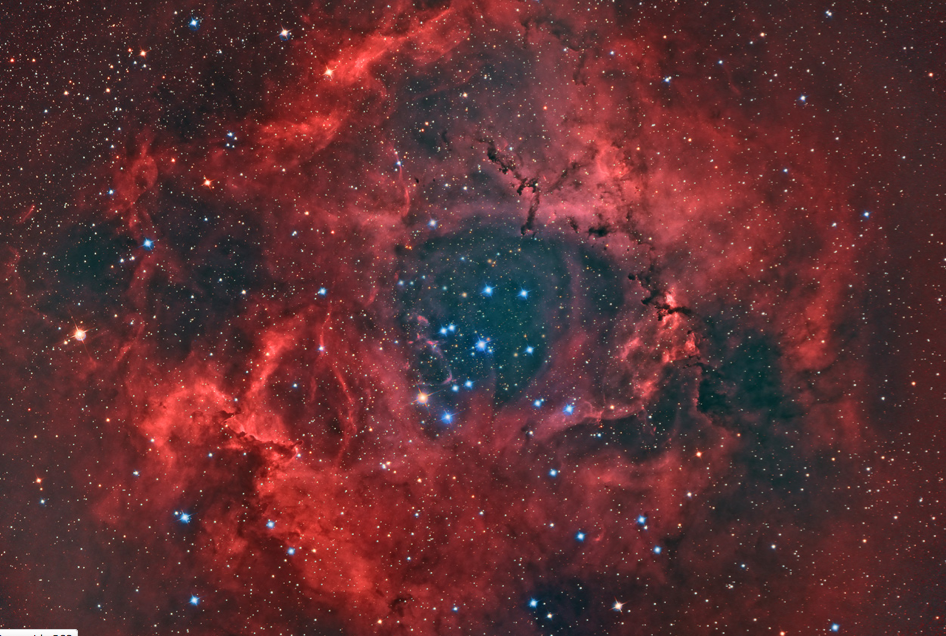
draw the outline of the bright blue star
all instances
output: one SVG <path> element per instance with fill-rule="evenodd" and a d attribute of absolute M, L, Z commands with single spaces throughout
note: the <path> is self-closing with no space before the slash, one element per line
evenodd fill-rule
<path fill-rule="evenodd" d="M 559 471 L 556 469 L 553 468 L 549 470 L 549 476 L 554 478 L 555 477 L 558 475 Z"/>
<path fill-rule="evenodd" d="M 468 389 L 472 389 L 473 387 L 473 382 L 470 380 L 466 380 L 468 381 L 464 382 L 464 386 Z"/>
<path fill-rule="evenodd" d="M 563 412 L 568 415 L 572 414 L 574 411 L 574 405 L 570 404 L 568 404 L 563 408 Z"/>
<path fill-rule="evenodd" d="M 440 334 L 445 336 L 448 334 L 448 330 L 446 327 L 442 327 L 439 331 Z"/>
<path fill-rule="evenodd" d="M 525 353 L 529 355 L 533 354 L 534 350 L 534 347 L 530 346 L 527 346 L 525 349 Z"/>
<path fill-rule="evenodd" d="M 659 555 L 662 551 L 662 547 L 660 546 L 655 546 L 653 550 L 654 553 Z"/>
<path fill-rule="evenodd" d="M 196 595 L 192 595 L 189 600 L 190 604 L 196 606 L 199 604 L 200 600 Z"/>
<path fill-rule="evenodd" d="M 460 386 L 455 384 L 453 385 L 452 386 L 452 391 L 455 392 L 459 392 L 460 387 L 458 387 Z"/>
<path fill-rule="evenodd" d="M 476 349 L 481 351 L 485 351 L 487 347 L 487 341 L 483 339 L 481 339 L 476 342 Z"/>
<path fill-rule="evenodd" d="M 838 632 L 840 628 L 840 625 L 836 623 L 832 623 L 831 627 L 830 628 L 832 632 Z"/>
<path fill-rule="evenodd" d="M 543 401 L 540 397 L 539 399 L 536 399 L 533 403 L 536 408 L 538 408 L 542 406 Z"/>
<path fill-rule="evenodd" d="M 142 246 L 145 250 L 150 251 L 154 248 L 154 244 L 153 240 L 149 238 L 145 238 L 143 241 Z"/>
<path fill-rule="evenodd" d="M 185 523 L 189 523 L 191 519 L 191 515 L 187 513 L 182 513 L 179 518 L 181 522 Z"/>
<path fill-rule="evenodd" d="M 444 413 L 441 418 L 443 422 L 448 424 L 452 422 L 454 416 L 450 413 Z"/>
<path fill-rule="evenodd" d="M 318 290 L 318 295 L 325 296 L 327 293 L 327 289 L 324 287 L 320 287 Z"/>
<path fill-rule="evenodd" d="M 529 607 L 534 608 L 536 608 L 538 605 L 538 601 L 535 599 L 531 599 L 529 602 Z"/>
<path fill-rule="evenodd" d="M 291 547 L 287 549 L 287 554 L 291 556 L 295 554 L 296 550 L 295 548 Z"/>
<path fill-rule="evenodd" d="M 637 518 L 637 523 L 640 525 L 645 525 L 647 521 L 647 517 L 643 515 L 639 515 Z"/>
<path fill-rule="evenodd" d="M 491 285 L 486 285 L 483 290 L 483 294 L 487 296 L 491 296 L 493 293 L 494 289 Z"/>
<path fill-rule="evenodd" d="M 266 524 L 266 526 L 268 529 L 272 529 L 276 526 L 275 521 L 269 520 L 268 520 Z"/>
<path fill-rule="evenodd" d="M 870 212 L 868 211 L 864 211 L 863 213 L 863 217 L 865 218 L 869 218 L 870 214 Z"/>
<path fill-rule="evenodd" d="M 527 290 L 523 289 L 519 292 L 518 296 L 524 299 L 528 298 L 528 296 L 529 292 Z"/>
<path fill-rule="evenodd" d="M 192 17 L 188 24 L 189 28 L 193 31 L 197 31 L 200 27 L 201 22 L 200 18 L 196 17 Z"/>
<path fill-rule="evenodd" d="M 450 332 L 454 332 L 456 331 L 456 327 L 454 324 L 450 324 L 447 328 Z"/>
<path fill-rule="evenodd" d="M 585 538 L 585 534 L 582 532 L 578 532 L 576 535 L 576 540 L 580 542 L 583 542 Z"/>
<path fill-rule="evenodd" d="M 434 219 L 430 219 L 430 221 L 428 223 L 429 227 L 434 228 L 438 227 L 437 226 L 437 221 Z M 400 162 L 398 162 L 398 165 L 400 165 Z"/>

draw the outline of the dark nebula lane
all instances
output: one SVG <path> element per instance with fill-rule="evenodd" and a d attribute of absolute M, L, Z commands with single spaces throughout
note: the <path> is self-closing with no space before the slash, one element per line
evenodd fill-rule
<path fill-rule="evenodd" d="M 401 0 L 396 2 L 23 4 L 5 8 L 0 29 L 0 475 L 0 628 L 78 628 L 82 636 L 140 634 L 666 635 L 943 634 L 946 626 L 944 589 L 941 330 L 944 250 L 943 71 L 946 13 L 935 3 L 760 3 Z"/>

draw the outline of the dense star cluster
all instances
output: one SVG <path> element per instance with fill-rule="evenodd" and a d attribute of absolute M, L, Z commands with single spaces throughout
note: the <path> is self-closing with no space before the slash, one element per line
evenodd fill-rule
<path fill-rule="evenodd" d="M 0 31 L 0 489 L 0 628 L 78 627 L 80 634 L 416 635 L 942 634 L 946 628 L 942 431 L 944 129 L 945 11 L 936 3 L 603 2 L 579 0 L 425 0 L 318 2 L 202 2 L 23 3 L 5 8 Z"/>

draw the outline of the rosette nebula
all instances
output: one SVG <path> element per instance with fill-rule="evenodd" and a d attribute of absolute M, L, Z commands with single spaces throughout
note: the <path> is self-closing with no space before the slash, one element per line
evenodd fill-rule
<path fill-rule="evenodd" d="M 1 46 L 0 395 L 0 627 L 78 627 L 80 634 L 474 635 L 943 634 L 944 624 L 942 408 L 943 152 L 944 10 L 933 3 L 736 3 L 519 0 L 319 2 L 181 2 L 26 4 L 4 9 Z"/>

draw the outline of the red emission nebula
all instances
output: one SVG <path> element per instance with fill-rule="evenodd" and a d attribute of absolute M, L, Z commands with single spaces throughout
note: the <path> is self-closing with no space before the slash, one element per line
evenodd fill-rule
<path fill-rule="evenodd" d="M 943 237 L 943 8 L 934 3 L 559 2 L 555 0 L 400 0 L 389 2 L 163 2 L 7 6 L 0 31 L 0 194 L 0 459 L 0 627 L 78 627 L 80 634 L 486 635 L 943 634 L 944 624 L 943 472 L 939 436 Z"/>

